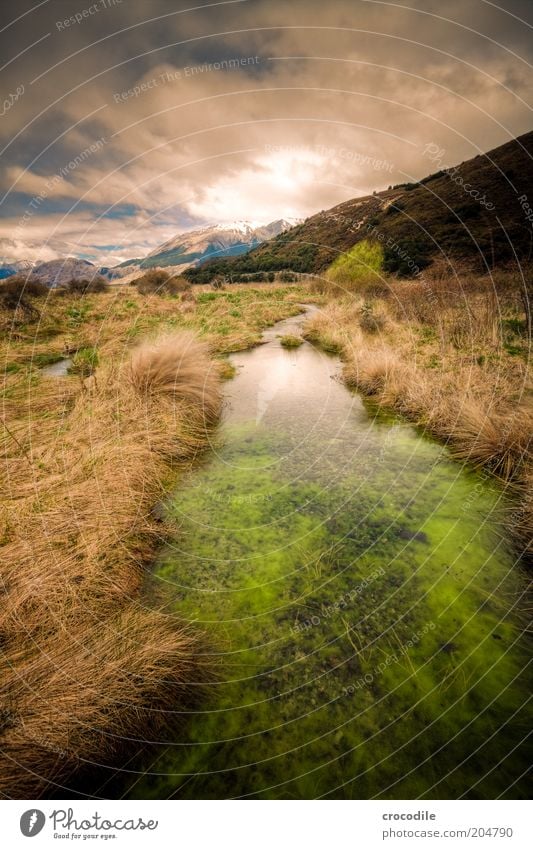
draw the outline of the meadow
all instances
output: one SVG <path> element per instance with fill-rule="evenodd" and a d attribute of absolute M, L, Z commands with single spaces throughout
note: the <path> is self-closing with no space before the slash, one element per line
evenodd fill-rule
<path fill-rule="evenodd" d="M 234 375 L 226 354 L 258 345 L 263 329 L 300 311 L 299 303 L 313 301 L 322 307 L 304 326 L 305 339 L 342 358 L 344 380 L 380 407 L 392 409 L 450 447 L 453 457 L 504 481 L 516 504 L 507 517 L 510 536 L 523 554 L 531 554 L 533 522 L 530 345 L 522 283 L 513 273 L 447 275 L 429 270 L 411 282 L 390 278 L 379 268 L 362 277 L 344 263 L 339 271 L 296 284 L 236 284 L 219 289 L 186 285 L 164 295 L 142 286 L 103 287 L 101 291 L 28 290 L 18 302 L 6 285 L 0 293 L 1 350 L 3 375 L 2 442 L 3 498 L 0 531 L 2 557 L 0 633 L 4 682 L 0 718 L 2 741 L 0 793 L 18 798 L 57 793 L 79 770 L 114 761 L 133 742 L 179 731 L 180 719 L 176 709 L 198 704 L 217 670 L 205 660 L 205 633 L 167 610 L 165 595 L 154 594 L 147 606 L 146 591 L 154 558 L 172 531 L 160 502 L 214 441 L 222 400 L 221 381 Z M 302 338 L 289 333 L 280 340 L 283 347 L 299 347 Z M 64 375 L 54 376 L 47 367 L 66 361 Z"/>

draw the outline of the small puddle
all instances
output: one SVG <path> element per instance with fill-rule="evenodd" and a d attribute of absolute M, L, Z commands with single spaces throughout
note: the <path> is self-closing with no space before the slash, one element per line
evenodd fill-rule
<path fill-rule="evenodd" d="M 65 358 L 50 365 L 46 366 L 41 369 L 41 374 L 46 376 L 59 377 L 68 376 L 68 370 L 72 363 L 72 358 Z"/>
<path fill-rule="evenodd" d="M 155 576 L 173 596 L 173 613 L 207 630 L 222 674 L 203 710 L 190 716 L 181 737 L 159 746 L 159 756 L 125 793 L 132 798 L 460 798 L 528 798 L 526 776 L 531 757 L 524 740 L 531 725 L 529 664 L 532 644 L 523 637 L 526 577 L 498 530 L 504 498 L 501 488 L 449 459 L 446 449 L 395 416 L 377 412 L 340 382 L 340 361 L 306 343 L 293 351 L 283 349 L 277 336 L 301 330 L 302 316 L 279 323 L 264 334 L 265 345 L 231 356 L 238 375 L 226 385 L 227 402 L 218 443 L 176 493 L 170 511 L 182 529 L 160 558 Z"/>

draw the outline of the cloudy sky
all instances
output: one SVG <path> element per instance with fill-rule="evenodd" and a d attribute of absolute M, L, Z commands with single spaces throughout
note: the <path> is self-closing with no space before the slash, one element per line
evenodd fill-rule
<path fill-rule="evenodd" d="M 1 194 L 0 259 L 48 259 L 70 254 L 108 265 L 145 254 L 178 232 L 204 224 L 244 219 L 267 222 L 283 217 L 305 217 L 349 198 L 436 171 L 426 149 L 439 150 L 442 165 L 453 165 L 532 129 L 533 4 L 528 0 L 402 0 L 229 0 L 209 3 L 187 0 L 2 0 L 0 28 L 3 102 L 0 106 Z"/>

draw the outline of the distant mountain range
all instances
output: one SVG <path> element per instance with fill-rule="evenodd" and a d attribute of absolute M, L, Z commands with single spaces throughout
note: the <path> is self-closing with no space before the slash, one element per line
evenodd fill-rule
<path fill-rule="evenodd" d="M 182 271 L 211 259 L 238 256 L 300 223 L 300 219 L 282 219 L 265 225 L 257 222 L 239 221 L 228 224 L 217 224 L 178 234 L 153 251 L 144 258 L 128 260 L 114 267 L 98 267 L 89 261 L 68 257 L 42 263 L 20 262 L 10 262 L 0 265 L 0 278 L 20 273 L 28 273 L 53 287 L 60 286 L 72 279 L 90 279 L 98 274 L 110 280 L 124 279 L 139 275 L 142 270 L 156 267 L 173 268 Z"/>
<path fill-rule="evenodd" d="M 428 151 L 428 165 L 442 169 L 417 182 L 401 184 L 365 197 L 359 197 L 317 214 L 240 257 L 211 260 L 196 268 L 187 269 L 186 276 L 193 282 L 208 282 L 220 273 L 238 279 L 240 275 L 288 269 L 308 273 L 321 273 L 342 253 L 364 239 L 379 240 L 384 247 L 387 270 L 408 275 L 407 261 L 421 268 L 436 260 L 459 260 L 480 271 L 518 259 L 522 262 L 533 260 L 533 131 L 490 151 L 468 160 L 455 167 L 443 169 L 438 159 Z"/>

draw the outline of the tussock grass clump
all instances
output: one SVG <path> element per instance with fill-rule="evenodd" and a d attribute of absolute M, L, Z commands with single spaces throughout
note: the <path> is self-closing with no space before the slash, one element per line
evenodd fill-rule
<path fill-rule="evenodd" d="M 492 348 L 498 348 L 503 341 L 502 322 L 504 315 L 519 315 L 523 309 L 523 281 L 511 273 L 480 277 L 469 273 L 454 277 L 436 269 L 433 273 L 426 272 L 423 278 L 416 281 L 392 284 L 386 296 L 388 309 L 397 321 L 414 321 L 435 329 L 443 342 L 458 349 L 474 345 L 488 345 Z"/>
<path fill-rule="evenodd" d="M 292 349 L 300 347 L 303 344 L 304 340 L 302 337 L 290 334 L 285 335 L 280 337 L 280 342 L 281 346 L 288 349 Z"/>
<path fill-rule="evenodd" d="M 141 749 L 143 740 L 161 739 L 183 710 L 195 704 L 212 671 L 204 662 L 203 635 L 163 611 L 163 599 L 150 608 L 140 595 L 146 583 L 145 567 L 161 540 L 162 528 L 150 512 L 163 493 L 163 481 L 169 481 L 169 461 L 194 456 L 209 440 L 206 418 L 213 422 L 218 406 L 217 370 L 191 334 L 176 335 L 141 346 L 123 362 L 111 357 L 98 370 L 94 390 L 89 397 L 76 381 L 39 378 L 39 384 L 25 384 L 17 375 L 9 376 L 3 413 L 10 426 L 2 435 L 4 478 L 0 533 L 2 545 L 0 631 L 2 646 L 2 689 L 0 695 L 0 792 L 6 797 L 25 798 L 54 793 L 81 765 L 110 763 L 122 750 Z M 28 399 L 28 385 L 35 396 Z"/>
<path fill-rule="evenodd" d="M 224 358 L 219 361 L 218 365 L 219 371 L 219 375 L 221 380 L 230 380 L 234 378 L 237 373 L 237 369 L 228 359 Z"/>
<path fill-rule="evenodd" d="M 340 354 L 362 341 L 362 335 L 358 326 L 360 303 L 359 299 L 349 298 L 330 301 L 326 308 L 317 312 L 305 323 L 302 336 L 308 341 L 320 347 L 328 353 Z M 349 325 L 350 332 L 346 333 Z"/>
<path fill-rule="evenodd" d="M 516 478 L 524 467 L 533 459 L 532 411 L 522 408 L 505 417 L 501 414 L 484 409 L 480 404 L 470 401 L 462 406 L 457 423 L 451 426 L 452 452 L 457 458 L 481 468 L 486 467 L 505 480 Z"/>
<path fill-rule="evenodd" d="M 202 409 L 207 421 L 213 421 L 219 412 L 220 398 L 218 377 L 216 369 L 211 363 L 207 346 L 199 341 L 193 331 L 182 331 L 158 338 L 153 342 L 144 342 L 134 351 L 131 361 L 131 382 L 141 395 L 165 394 L 179 401 L 198 406 Z"/>
<path fill-rule="evenodd" d="M 397 401 L 405 389 L 407 372 L 397 354 L 391 350 L 383 349 L 381 350 L 370 350 L 363 356 L 352 358 L 344 370 L 344 375 L 347 383 L 369 395 L 376 396 L 381 394 L 383 400 L 383 395 L 386 391 L 388 399 Z"/>

